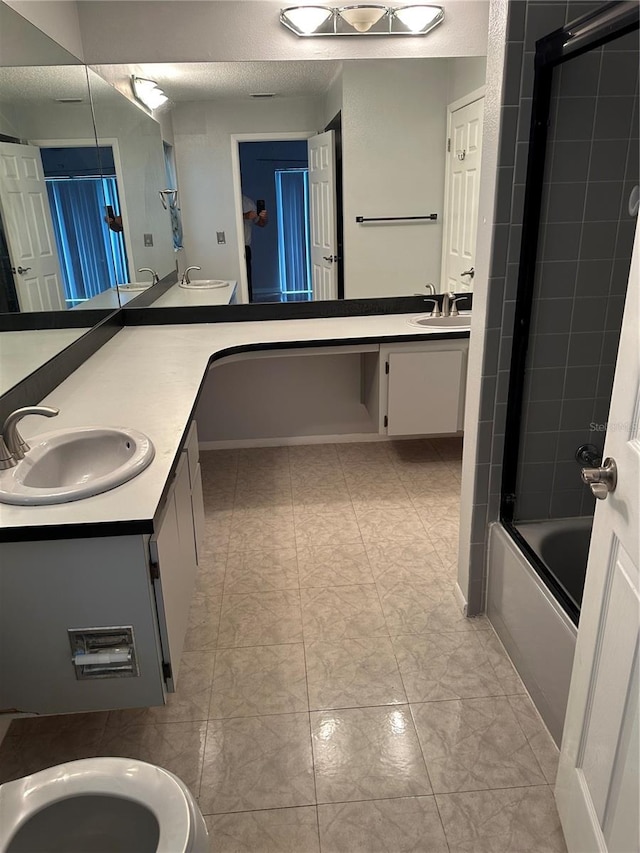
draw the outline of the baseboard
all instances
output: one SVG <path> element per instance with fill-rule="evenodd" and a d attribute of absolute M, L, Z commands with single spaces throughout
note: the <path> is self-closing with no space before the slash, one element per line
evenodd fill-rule
<path fill-rule="evenodd" d="M 468 604 L 466 599 L 457 581 L 454 586 L 453 593 L 456 600 L 459 605 L 464 616 L 467 616 Z"/>
<path fill-rule="evenodd" d="M 322 435 L 262 438 L 235 440 L 205 441 L 199 441 L 200 450 L 236 449 L 319 444 L 331 443 L 370 442 L 390 441 L 389 436 L 374 433 L 358 433 L 354 434 Z"/>

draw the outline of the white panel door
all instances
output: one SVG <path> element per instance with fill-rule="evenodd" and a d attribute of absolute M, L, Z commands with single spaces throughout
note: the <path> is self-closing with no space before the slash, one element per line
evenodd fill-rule
<path fill-rule="evenodd" d="M 463 292 L 472 289 L 473 273 L 462 275 L 474 269 L 479 197 L 484 98 L 483 97 L 450 113 L 449 139 L 450 150 L 447 155 L 447 181 L 445 207 L 445 226 L 442 286 L 443 291 Z"/>
<path fill-rule="evenodd" d="M 328 131 L 308 139 L 308 157 L 310 192 L 310 222 L 311 244 L 312 286 L 314 300 L 322 300 L 337 299 L 337 262 L 336 187 L 334 155 L 334 131 Z"/>
<path fill-rule="evenodd" d="M 605 500 L 597 501 L 556 789 L 558 809 L 570 853 L 629 853 L 640 850 L 639 809 L 639 745 L 638 734 L 640 571 L 640 287 L 640 231 L 637 227 L 605 446 L 605 456 L 614 458 L 618 469 L 618 484 Z"/>
<path fill-rule="evenodd" d="M 59 264 L 40 152 L 39 148 L 34 146 L 0 142 L 0 202 L 19 305 L 21 311 L 57 310 L 66 308 Z"/>
<path fill-rule="evenodd" d="M 461 427 L 461 386 L 464 354 L 460 351 L 430 351 L 426 352 L 398 352 L 389 354 L 387 419 L 387 435 L 430 435 L 456 433 Z"/>

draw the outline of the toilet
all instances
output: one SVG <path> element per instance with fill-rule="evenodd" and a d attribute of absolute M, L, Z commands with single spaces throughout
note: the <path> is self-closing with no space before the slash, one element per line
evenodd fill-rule
<path fill-rule="evenodd" d="M 74 761 L 55 766 L 0 786 L 0 853 L 154 853 L 207 853 L 209 846 L 206 826 L 195 799 L 183 782 L 167 770 L 141 761 L 112 757 L 99 757 Z"/>

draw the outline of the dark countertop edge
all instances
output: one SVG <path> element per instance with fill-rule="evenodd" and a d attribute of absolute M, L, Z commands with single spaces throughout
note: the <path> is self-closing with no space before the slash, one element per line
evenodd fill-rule
<path fill-rule="evenodd" d="M 0 528 L 0 543 L 105 537 L 129 535 L 152 534 L 163 511 L 181 454 L 210 368 L 215 362 L 231 355 L 247 352 L 287 349 L 298 349 L 366 344 L 411 343 L 426 341 L 466 339 L 470 338 L 470 331 L 420 333 L 402 335 L 356 337 L 299 341 L 270 342 L 233 346 L 212 354 L 208 361 L 191 409 L 153 519 L 64 524 L 32 527 L 25 526 Z"/>

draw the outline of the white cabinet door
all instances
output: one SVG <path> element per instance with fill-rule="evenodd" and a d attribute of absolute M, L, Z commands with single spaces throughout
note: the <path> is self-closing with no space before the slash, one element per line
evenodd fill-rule
<path fill-rule="evenodd" d="M 171 693 L 176 688 L 182 650 L 187 629 L 191 599 L 195 583 L 196 557 L 190 482 L 187 453 L 183 452 L 178 467 L 173 487 L 169 496 L 159 532 L 153 537 L 150 543 L 152 561 L 157 565 L 157 576 L 154 581 L 164 664 L 170 668 L 165 674 L 167 688 Z"/>
<path fill-rule="evenodd" d="M 387 420 L 387 434 L 394 436 L 456 433 L 461 429 L 462 395 L 464 354 L 461 350 L 439 351 L 430 350 L 422 352 L 389 352 Z"/>

